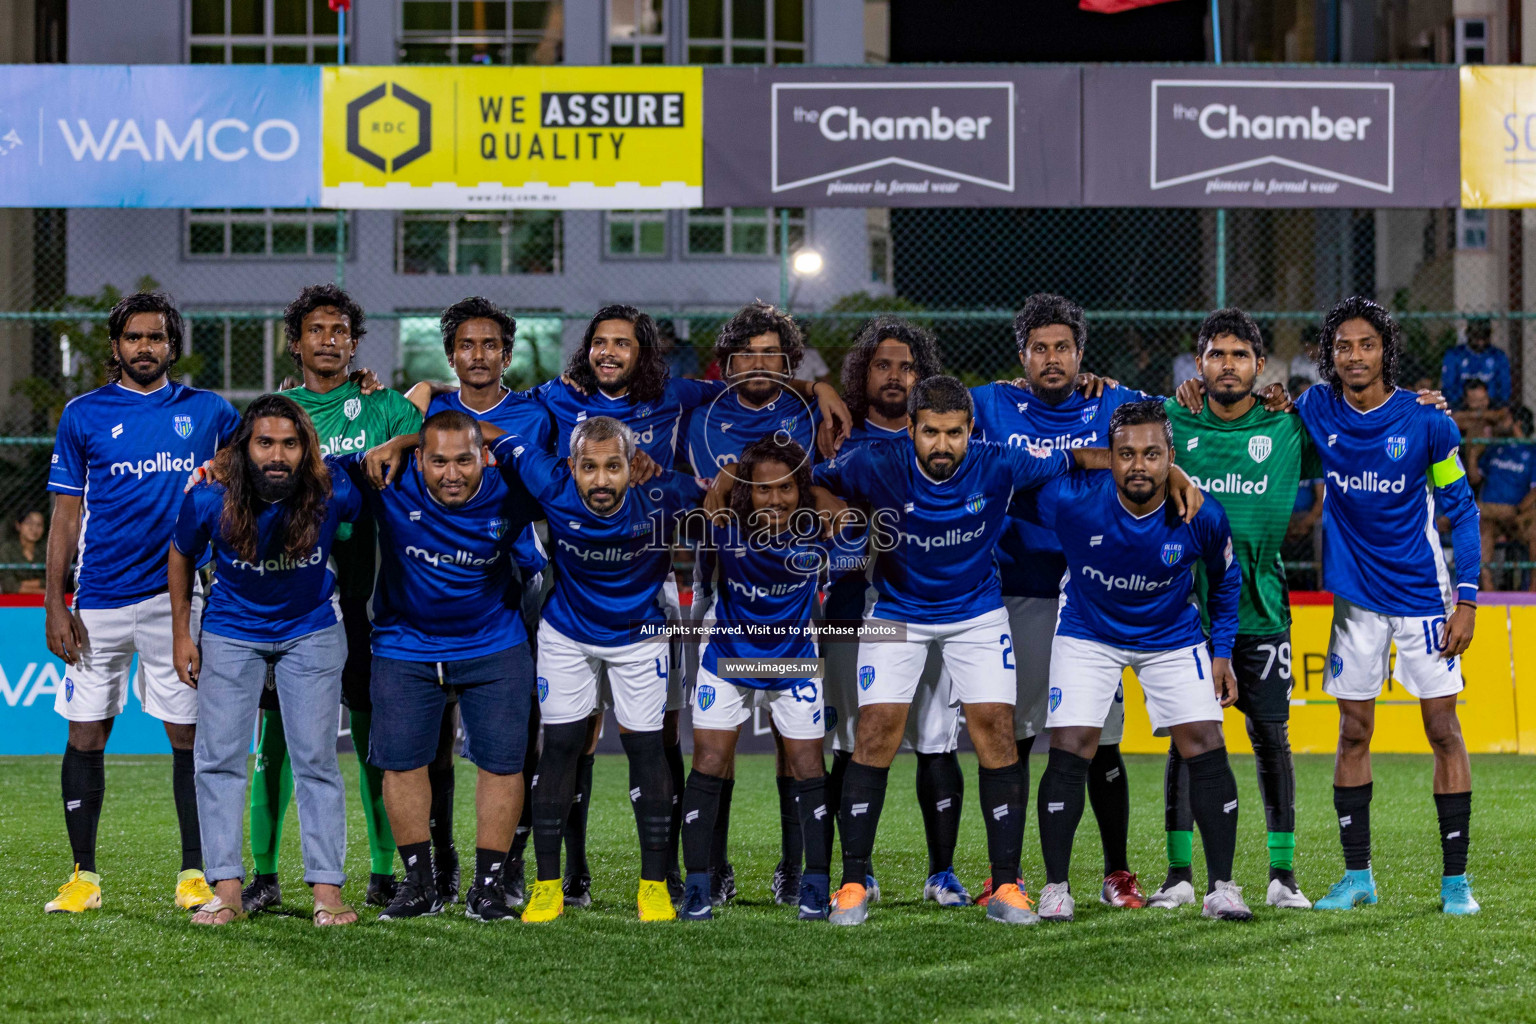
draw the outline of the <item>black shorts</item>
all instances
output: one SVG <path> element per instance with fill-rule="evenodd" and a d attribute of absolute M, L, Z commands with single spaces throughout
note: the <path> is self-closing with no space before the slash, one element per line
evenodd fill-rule
<path fill-rule="evenodd" d="M 1291 693 L 1293 685 L 1291 637 L 1288 631 L 1268 636 L 1237 636 L 1231 665 L 1238 682 L 1237 709 L 1256 722 L 1288 723 Z"/>

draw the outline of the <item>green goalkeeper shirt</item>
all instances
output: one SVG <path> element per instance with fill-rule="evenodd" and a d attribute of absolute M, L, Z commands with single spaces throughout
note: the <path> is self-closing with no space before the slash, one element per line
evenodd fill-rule
<path fill-rule="evenodd" d="M 1182 468 L 1208 496 L 1220 502 L 1231 526 L 1234 553 L 1243 572 L 1239 611 L 1239 635 L 1267 637 L 1287 630 L 1291 620 L 1281 551 L 1301 480 L 1321 476 L 1321 470 L 1299 415 L 1269 412 L 1259 403 L 1238 419 L 1225 422 L 1212 413 L 1208 403 L 1196 416 L 1170 398 L 1164 403 L 1173 427 L 1175 464 Z M 1197 565 L 1196 592 L 1204 609 L 1206 582 L 1203 572 Z"/>

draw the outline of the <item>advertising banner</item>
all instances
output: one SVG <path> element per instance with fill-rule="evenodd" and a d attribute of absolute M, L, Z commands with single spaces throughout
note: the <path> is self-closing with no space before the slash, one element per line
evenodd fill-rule
<path fill-rule="evenodd" d="M 709 206 L 1071 206 L 1080 204 L 1079 68 L 974 65 L 963 68 L 709 68 L 704 75 L 709 99 L 705 114 L 705 204 Z"/>
<path fill-rule="evenodd" d="M 342 208 L 466 209 L 523 207 L 572 209 L 698 207 L 702 198 L 703 87 L 701 69 L 685 67 L 392 67 L 330 67 L 323 70 L 323 121 L 326 133 L 322 168 L 324 205 Z"/>
<path fill-rule="evenodd" d="M 1448 142 L 1458 123 L 1455 70 L 1402 70 L 1337 68 L 1105 67 L 1083 69 L 1083 201 L 1088 206 L 1240 207 L 1445 207 L 1457 205 L 1457 155 Z"/>
<path fill-rule="evenodd" d="M 1461 206 L 1468 208 L 1516 208 L 1536 206 L 1536 68 L 1516 67 L 1467 66 L 1460 68 L 1460 102 Z"/>
<path fill-rule="evenodd" d="M 0 65 L 0 205 L 22 207 L 299 207 L 319 204 L 319 70 L 310 67 Z"/>

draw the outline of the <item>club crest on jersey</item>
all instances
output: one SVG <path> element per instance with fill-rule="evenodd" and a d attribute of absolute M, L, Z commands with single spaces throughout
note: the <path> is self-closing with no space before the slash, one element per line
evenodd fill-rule
<path fill-rule="evenodd" d="M 75 684 L 71 678 L 66 675 L 64 683 L 66 702 L 71 702 L 75 688 Z"/>
<path fill-rule="evenodd" d="M 494 538 L 498 540 L 502 538 L 507 531 L 508 524 L 506 519 L 497 517 L 490 520 L 488 526 L 489 533 Z"/>
<path fill-rule="evenodd" d="M 1099 410 L 1099 404 L 1094 404 L 1081 410 L 1081 422 L 1085 424 L 1091 423 L 1097 415 Z"/>
<path fill-rule="evenodd" d="M 1337 678 L 1341 675 L 1343 667 L 1342 658 L 1336 653 L 1330 654 L 1329 661 L 1330 670 L 1333 677 Z"/>
<path fill-rule="evenodd" d="M 780 427 L 785 432 L 793 431 L 797 423 L 798 416 L 790 416 L 781 420 Z"/>
<path fill-rule="evenodd" d="M 1261 463 L 1267 459 L 1272 451 L 1272 440 L 1269 436 L 1257 435 L 1250 438 L 1248 442 L 1248 451 L 1251 458 L 1256 462 Z"/>
<path fill-rule="evenodd" d="M 707 711 L 714 704 L 716 695 L 714 687 L 709 684 L 701 684 L 698 689 L 698 706 L 701 711 Z"/>
<path fill-rule="evenodd" d="M 826 731 L 831 732 L 835 730 L 837 722 L 837 711 L 835 707 L 829 705 L 825 707 L 825 714 L 824 718 Z"/>
<path fill-rule="evenodd" d="M 1175 542 L 1164 543 L 1161 549 L 1161 558 L 1165 565 L 1172 566 L 1177 564 L 1183 553 L 1183 543 Z"/>
<path fill-rule="evenodd" d="M 549 684 L 547 678 L 541 676 L 537 678 L 537 692 L 540 703 L 544 703 L 547 699 L 549 694 Z"/>
<path fill-rule="evenodd" d="M 979 491 L 967 497 L 964 508 L 969 512 L 973 514 L 978 514 L 984 509 L 986 502 L 984 495 Z"/>
<path fill-rule="evenodd" d="M 1406 454 L 1407 446 L 1407 438 L 1404 436 L 1389 436 L 1386 443 L 1386 454 L 1394 461 L 1401 459 Z"/>
<path fill-rule="evenodd" d="M 641 405 L 636 408 L 635 413 L 636 416 L 641 418 L 650 416 L 653 411 L 653 406 L 647 403 Z"/>
<path fill-rule="evenodd" d="M 181 438 L 185 439 L 189 438 L 193 430 L 193 422 L 191 416 L 180 415 L 176 415 L 173 423 L 175 431 Z"/>
<path fill-rule="evenodd" d="M 872 685 L 875 679 L 875 666 L 865 665 L 859 668 L 858 680 L 858 684 L 862 690 L 868 690 Z"/>
<path fill-rule="evenodd" d="M 1059 709 L 1062 699 L 1063 694 L 1061 689 L 1057 687 L 1051 687 L 1049 691 L 1049 711 L 1053 712 Z"/>
<path fill-rule="evenodd" d="M 349 420 L 354 420 L 361 414 L 362 408 L 362 404 L 360 398 L 353 397 L 346 400 L 343 407 L 344 416 Z"/>

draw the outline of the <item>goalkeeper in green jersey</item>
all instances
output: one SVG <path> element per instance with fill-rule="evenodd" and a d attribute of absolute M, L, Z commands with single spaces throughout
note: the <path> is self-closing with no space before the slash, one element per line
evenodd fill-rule
<path fill-rule="evenodd" d="M 365 331 L 363 310 L 339 286 L 325 284 L 307 287 L 284 311 L 284 330 L 289 354 L 302 374 L 302 386 L 282 391 L 309 414 L 325 456 L 362 452 L 397 435 L 418 433 L 423 419 L 419 411 L 398 392 L 380 388 L 365 394 L 360 383 L 349 375 L 350 365 Z M 368 609 L 375 577 L 375 537 L 371 523 L 355 524 L 349 537 L 338 536 L 333 552 L 337 576 L 337 593 L 349 648 L 343 675 L 343 703 L 348 707 L 352 739 L 359 759 L 359 787 L 369 844 L 371 869 L 366 902 L 385 907 L 393 896 L 395 845 L 385 811 L 381 771 L 369 764 L 371 628 Z M 292 776 L 274 691 L 263 693 L 263 710 L 250 808 L 254 877 L 241 896 L 248 914 L 280 902 L 277 867 L 282 824 L 292 792 Z M 433 765 L 433 838 L 449 837 L 437 847 L 437 871 L 455 876 L 459 873 L 451 843 L 453 705 L 448 706 L 443 734 L 448 746 L 446 779 L 440 769 L 442 750 Z"/>

